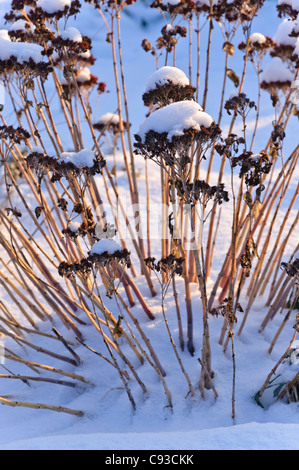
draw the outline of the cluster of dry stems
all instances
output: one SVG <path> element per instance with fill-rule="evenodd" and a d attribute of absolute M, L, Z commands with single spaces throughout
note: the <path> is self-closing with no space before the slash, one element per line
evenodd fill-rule
<path fill-rule="evenodd" d="M 12 2 L 11 21 L 19 17 L 31 23 L 35 17 L 39 44 L 45 48 L 49 68 L 6 66 L 1 61 L 1 78 L 14 113 L 13 126 L 11 116 L 6 116 L 6 103 L 0 114 L 1 157 L 6 194 L 0 210 L 1 273 L 0 332 L 18 345 L 41 352 L 76 368 L 81 361 L 75 350 L 85 346 L 109 363 L 119 375 L 133 408 L 137 406 L 129 384 L 135 379 L 146 396 L 150 384 L 144 384 L 136 368 L 124 353 L 120 337 L 130 347 L 140 364 L 148 363 L 161 380 L 169 407 L 173 406 L 165 371 L 133 308 L 138 303 L 150 321 L 154 318 L 145 295 L 140 292 L 136 280 L 140 273 L 145 278 L 149 298 L 158 295 L 151 270 L 155 270 L 162 288 L 162 311 L 170 339 L 190 393 L 194 396 L 197 391 L 183 364 L 181 351 L 185 343 L 181 317 L 184 310 L 187 317 L 187 342 L 189 353 L 198 356 L 193 343 L 194 316 L 190 284 L 198 282 L 202 303 L 202 351 L 199 360 L 202 370 L 199 386 L 202 397 L 208 388 L 218 395 L 214 385 L 212 362 L 213 347 L 209 337 L 209 313 L 225 317 L 219 340 L 225 350 L 231 340 L 235 374 L 234 336 L 233 329 L 240 312 L 241 322 L 236 334 L 243 331 L 250 310 L 258 297 L 267 293 L 266 306 L 270 308 L 260 327 L 264 329 L 271 318 L 285 306 L 292 292 L 291 305 L 270 347 L 271 351 L 298 298 L 298 277 L 289 275 L 281 266 L 289 240 L 295 236 L 299 214 L 292 221 L 292 210 L 296 203 L 298 188 L 291 184 L 299 154 L 298 146 L 283 160 L 284 131 L 296 107 L 290 98 L 291 90 L 282 87 L 275 90 L 279 100 L 275 102 L 276 123 L 259 154 L 259 166 L 253 156 L 253 150 L 259 122 L 261 85 L 260 78 L 265 50 L 255 49 L 249 40 L 252 23 L 263 2 L 250 1 L 250 9 L 244 10 L 246 2 L 238 0 L 225 9 L 209 7 L 194 9 L 193 2 L 182 2 L 178 8 L 170 7 L 167 12 L 175 32 L 169 35 L 165 29 L 156 49 L 146 40 L 142 47 L 152 53 L 156 62 L 166 59 L 163 65 L 176 65 L 176 33 L 188 46 L 190 83 L 192 75 L 192 58 L 196 56 L 196 84 L 185 90 L 185 100 L 194 95 L 205 111 L 209 89 L 210 58 L 213 30 L 218 22 L 223 34 L 225 64 L 218 117 L 213 136 L 188 133 L 167 155 L 182 155 L 181 166 L 165 164 L 165 150 L 151 149 L 161 170 L 161 204 L 169 206 L 172 216 L 168 221 L 169 236 L 162 237 L 159 264 L 153 257 L 149 223 L 141 227 L 139 212 L 140 200 L 134 150 L 122 57 L 121 11 L 132 2 L 108 1 L 89 1 L 99 14 L 99 20 L 107 29 L 107 40 L 111 47 L 119 122 L 112 130 L 113 144 L 120 143 L 131 202 L 136 209 L 136 224 L 132 224 L 118 190 L 117 169 L 110 171 L 102 156 L 101 142 L 110 125 L 99 129 L 91 120 L 97 78 L 83 84 L 76 81 L 80 59 L 76 48 L 58 41 L 59 61 L 55 63 L 51 55 L 51 44 L 59 35 L 61 15 L 28 16 L 26 6 L 35 2 Z M 87 131 L 98 160 L 102 162 L 93 173 L 84 167 L 76 171 L 70 167 L 60 175 L 54 164 L 65 150 L 49 97 L 48 87 L 54 86 L 73 150 L 77 153 L 84 148 Z M 78 381 L 88 386 L 85 379 L 76 373 L 29 361 L 6 348 L 4 359 L 27 366 L 35 374 L 22 376 L 18 373 L 0 374 L 2 378 L 25 380 L 53 381 L 57 384 L 75 386 Z M 207 288 L 217 250 L 223 208 L 218 201 L 227 164 L 231 172 L 231 188 L 227 188 L 233 207 L 230 245 L 211 290 Z M 86 263 L 86 251 L 91 249 L 100 232 L 104 238 L 113 224 L 118 235 L 123 253 L 134 253 L 130 263 L 124 262 L 124 256 L 103 256 L 101 262 Z M 40 322 L 57 325 L 57 319 L 74 337 L 75 348 L 53 326 L 53 350 L 44 350 L 32 339 L 45 334 L 40 331 Z M 244 60 L 240 80 L 229 67 L 229 60 L 234 52 L 233 42 L 238 28 L 244 32 Z M 260 97 L 256 104 L 247 98 L 243 89 L 246 72 L 251 63 L 255 64 Z M 179 343 L 169 328 L 164 302 L 171 284 L 178 318 Z M 105 344 L 106 356 L 90 348 L 79 327 L 86 324 L 94 326 Z M 0 397 L 1 404 L 51 409 L 81 416 L 82 411 L 47 404 L 31 403 Z M 215 156 L 220 167 L 216 189 L 211 192 L 210 180 Z M 228 77 L 234 81 L 237 95 L 226 103 L 224 99 Z M 245 132 L 248 112 L 255 113 L 256 123 L 250 140 Z M 101 286 L 116 302 L 120 315 L 107 309 Z M 185 288 L 185 306 L 178 294 L 175 278 L 182 275 Z M 224 113 L 230 115 L 228 139 L 220 138 Z M 199 241 L 196 249 L 187 250 L 183 244 L 189 232 Z M 148 163 L 145 159 L 148 222 L 152 214 L 148 179 Z M 199 180 L 200 166 L 205 158 L 208 164 L 205 185 Z M 239 139 L 233 132 L 238 118 L 243 122 L 243 136 Z M 208 27 L 208 48 L 203 52 L 199 39 Z M 69 381 L 41 375 L 40 370 L 68 377 Z M 74 236 L 70 228 L 73 220 L 80 221 L 79 235 Z M 66 347 L 64 356 L 54 351 L 57 339 Z M 206 55 L 204 77 L 200 77 L 200 56 Z M 290 201 L 282 221 L 278 217 L 285 200 Z M 153 5 L 165 17 L 164 3 L 157 1 Z M 128 239 L 123 235 L 119 217 L 125 219 Z M 67 20 L 72 13 L 66 9 L 61 20 Z M 182 21 L 187 25 L 184 30 L 175 27 Z M 190 204 L 191 213 L 184 212 L 184 204 Z M 112 220 L 107 220 L 107 212 L 112 213 Z M 90 43 L 85 40 L 84 47 L 88 50 Z M 288 261 L 294 259 L 298 246 Z M 61 70 L 66 82 L 59 79 Z M 98 97 L 104 88 L 98 86 Z M 149 151 L 139 147 L 138 153 Z M 233 417 L 235 412 L 233 387 Z"/>

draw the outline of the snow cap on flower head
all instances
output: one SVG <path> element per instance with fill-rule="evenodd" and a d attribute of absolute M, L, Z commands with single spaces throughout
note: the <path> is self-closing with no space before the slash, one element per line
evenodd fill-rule
<path fill-rule="evenodd" d="M 142 97 L 143 101 L 146 106 L 153 105 L 159 105 L 156 107 L 162 107 L 172 102 L 187 100 L 192 100 L 196 89 L 190 85 L 189 80 L 183 71 L 178 68 L 169 66 L 164 66 L 154 72 L 147 80 L 145 86 L 145 92 Z"/>
<path fill-rule="evenodd" d="M 185 131 L 191 129 L 199 132 L 203 128 L 209 128 L 213 121 L 212 117 L 203 111 L 201 106 L 194 101 L 188 100 L 172 103 L 156 111 L 147 117 L 145 121 L 140 126 L 138 134 L 143 142 L 144 142 L 147 132 L 152 131 L 161 134 L 165 133 L 170 141 L 175 137 L 183 136 Z"/>

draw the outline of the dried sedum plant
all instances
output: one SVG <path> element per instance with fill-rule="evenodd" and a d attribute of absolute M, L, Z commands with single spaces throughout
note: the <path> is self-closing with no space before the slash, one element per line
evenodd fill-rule
<path fill-rule="evenodd" d="M 3 174 L 4 199 L 0 212 L 0 234 L 1 256 L 0 286 L 5 295 L 0 302 L 0 336 L 11 340 L 17 351 L 7 350 L 4 357 L 15 364 L 14 373 L 0 378 L 52 382 L 62 386 L 87 387 L 93 385 L 77 371 L 83 350 L 105 362 L 118 377 L 134 410 L 138 408 L 138 392 L 145 398 L 151 393 L 151 383 L 142 377 L 146 366 L 157 376 L 163 389 L 160 407 L 174 408 L 166 371 L 141 321 L 143 314 L 148 322 L 156 320 L 151 308 L 153 298 L 161 291 L 161 310 L 170 342 L 186 387 L 184 397 L 191 396 L 193 401 L 210 393 L 216 398 L 220 395 L 213 369 L 213 347 L 210 338 L 210 315 L 224 317 L 219 339 L 225 350 L 231 342 L 233 370 L 232 418 L 235 414 L 236 355 L 234 347 L 236 323 L 240 336 L 255 300 L 267 291 L 269 312 L 261 324 L 261 332 L 269 320 L 290 301 L 287 313 L 271 346 L 272 351 L 278 336 L 292 314 L 298 300 L 298 262 L 294 252 L 288 262 L 283 261 L 288 241 L 296 232 L 298 215 L 293 220 L 291 211 L 299 191 L 290 186 L 299 156 L 298 143 L 286 157 L 283 153 L 288 121 L 299 114 L 292 84 L 298 82 L 298 11 L 292 2 L 279 1 L 277 8 L 280 17 L 285 16 L 274 39 L 252 30 L 254 19 L 263 5 L 263 0 L 168 1 L 156 0 L 149 6 L 166 21 L 155 43 L 144 38 L 140 47 L 152 55 L 156 69 L 144 84 L 142 98 L 147 113 L 136 134 L 132 137 L 123 61 L 121 33 L 121 13 L 136 2 L 115 0 L 86 0 L 98 16 L 101 27 L 106 28 L 106 40 L 111 48 L 117 110 L 92 117 L 107 86 L 89 70 L 97 59 L 92 53 L 92 40 L 67 22 L 73 18 L 79 26 L 81 5 L 78 0 L 13 0 L 5 17 L 9 29 L 0 32 L 0 77 L 10 102 L 12 114 L 6 113 L 6 104 L 0 108 L 0 151 Z M 151 205 L 148 163 L 159 166 L 161 203 L 165 214 L 159 253 L 152 253 L 150 225 Z M 219 26 L 223 37 L 222 49 L 225 59 L 223 80 L 217 90 L 211 90 L 210 76 L 213 30 Z M 118 185 L 116 163 L 111 171 L 105 157 L 103 143 L 108 134 L 113 152 L 120 147 L 126 181 L 127 196 L 134 208 L 133 222 L 129 215 L 123 194 Z M 264 148 L 256 148 L 263 89 L 269 93 L 276 117 L 271 132 L 263 136 Z M 81 416 L 85 412 L 57 405 L 0 397 L 1 404 L 44 409 Z M 224 254 L 219 247 L 222 207 L 231 204 L 231 231 L 226 235 L 229 247 Z M 140 190 L 136 164 L 144 158 L 147 225 L 141 218 Z M 257 103 L 245 93 L 245 76 L 251 64 L 257 75 L 258 97 Z M 298 394 L 298 373 L 280 391 L 279 397 L 294 401 Z M 176 65 L 178 41 L 189 50 L 189 75 Z M 178 335 L 170 329 L 165 300 L 173 295 L 177 315 Z M 54 365 L 27 360 L 18 346 L 45 355 Z M 244 57 L 241 71 L 233 71 L 229 62 L 237 49 Z M 209 97 L 220 93 L 218 117 L 209 115 Z M 88 328 L 97 333 L 103 347 L 96 351 L 85 334 Z M 292 349 L 290 345 L 287 352 L 271 373 L 257 395 L 259 401 L 273 374 Z M 202 303 L 194 307 L 191 290 L 193 282 L 198 286 Z M 185 365 L 185 338 L 194 366 L 190 372 Z M 291 200 L 282 222 L 276 218 L 284 200 Z M 47 371 L 37 376 L 20 373 L 18 367 Z M 45 336 L 53 341 L 52 349 L 41 347 L 38 342 Z M 56 104 L 61 110 L 65 126 L 62 132 L 55 111 Z M 255 118 L 254 132 L 249 136 L 247 126 L 248 116 Z M 213 262 L 221 253 L 221 263 L 216 275 L 212 274 Z M 236 91 L 226 100 L 228 79 L 232 81 Z M 184 296 L 178 294 L 177 276 L 183 279 Z M 225 115 L 229 122 L 229 131 L 225 133 L 220 129 Z M 212 169 L 216 155 L 217 181 L 212 183 Z M 231 186 L 223 184 L 226 165 L 230 176 Z M 204 77 L 200 77 L 200 57 L 205 56 Z M 68 381 L 48 377 L 48 372 L 68 377 Z M 201 46 L 201 33 L 208 38 L 206 51 Z M 235 39 L 238 28 L 244 39 L 237 45 Z M 57 361 L 63 361 L 65 369 L 56 367 Z M 141 278 L 147 289 L 137 287 Z M 283 229 L 289 221 L 290 228 L 286 235 Z M 241 136 L 235 129 L 241 122 Z M 201 338 L 199 348 L 194 338 Z"/>

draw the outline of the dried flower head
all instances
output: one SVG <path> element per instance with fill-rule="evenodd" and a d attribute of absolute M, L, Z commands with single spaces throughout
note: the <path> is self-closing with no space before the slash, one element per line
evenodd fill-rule
<path fill-rule="evenodd" d="M 186 185 L 188 192 L 191 197 L 192 202 L 199 201 L 203 204 L 207 204 L 210 200 L 214 200 L 214 202 L 220 205 L 225 201 L 227 202 L 229 201 L 228 192 L 224 188 L 224 184 L 215 185 L 211 186 L 206 181 L 202 180 L 196 180 L 193 182 L 187 183 Z"/>
<path fill-rule="evenodd" d="M 269 173 L 272 166 L 272 162 L 270 162 L 268 154 L 262 150 L 259 154 L 254 154 L 250 151 L 244 151 L 241 155 L 231 158 L 231 163 L 232 167 L 240 166 L 239 178 L 245 176 L 245 184 L 248 186 L 257 186 L 261 184 L 263 175 Z"/>
<path fill-rule="evenodd" d="M 111 134 L 115 136 L 119 134 L 120 130 L 120 120 L 118 115 L 108 112 L 100 117 L 93 125 L 94 128 L 102 133 L 106 133 L 104 132 L 107 131 Z M 124 127 L 126 127 L 126 122 L 122 120 L 123 126 Z"/>
<path fill-rule="evenodd" d="M 245 93 L 239 93 L 226 101 L 224 107 L 229 115 L 230 115 L 232 110 L 235 113 L 245 117 L 248 111 L 253 108 L 257 109 L 256 108 L 255 102 L 251 100 L 247 97 Z"/>
<path fill-rule="evenodd" d="M 58 158 L 48 156 L 36 151 L 30 153 L 26 158 L 26 162 L 29 168 L 34 169 L 38 176 L 41 177 L 48 172 L 52 173 L 52 181 L 59 181 L 63 176 L 67 178 L 70 174 L 74 176 L 78 176 L 82 174 L 91 175 L 99 174 L 106 163 L 104 159 L 96 154 L 90 155 L 92 154 L 83 150 L 77 153 L 68 153 L 62 154 L 62 158 L 58 159 Z"/>
<path fill-rule="evenodd" d="M 83 90 L 87 91 L 91 91 L 97 84 L 98 78 L 90 72 L 89 68 L 85 67 L 77 69 L 72 66 L 65 65 L 63 72 L 64 77 L 61 83 L 64 91 L 63 98 L 69 101 L 69 93 L 75 93 L 79 92 Z"/>
<path fill-rule="evenodd" d="M 247 43 L 242 41 L 238 46 L 239 49 L 245 52 L 247 49 L 249 57 L 260 56 L 258 57 L 263 57 L 269 50 L 275 46 L 273 39 L 268 36 L 265 36 L 259 33 L 253 33 L 250 37 Z"/>
<path fill-rule="evenodd" d="M 53 19 L 58 20 L 65 16 L 67 17 L 75 15 L 80 11 L 81 5 L 79 0 L 62 0 L 54 2 L 50 0 L 36 0 L 36 7 L 34 13 L 38 16 L 47 19 Z"/>
<path fill-rule="evenodd" d="M 159 49 L 157 50 L 166 48 L 165 49 L 168 53 L 172 52 L 173 48 L 177 45 L 178 39 L 176 36 L 186 37 L 187 33 L 187 29 L 186 28 L 179 25 L 173 26 L 170 24 L 166 24 L 168 25 L 163 26 L 162 31 L 161 29 L 162 36 L 157 39 L 156 44 L 156 48 Z"/>
<path fill-rule="evenodd" d="M 176 257 L 173 253 L 157 261 L 154 257 L 149 257 L 144 260 L 148 268 L 158 273 L 167 273 L 171 277 L 176 274 L 181 276 L 183 272 L 183 267 L 184 257 Z"/>
<path fill-rule="evenodd" d="M 279 14 L 279 17 L 288 16 L 292 18 L 292 19 L 296 19 L 297 16 L 299 12 L 299 7 L 298 2 L 287 0 L 279 0 L 277 6 L 276 4 L 276 8 Z"/>
<path fill-rule="evenodd" d="M 29 135 L 28 131 L 21 127 L 14 128 L 14 127 L 10 125 L 11 126 L 2 125 L 4 126 L 0 126 L 0 139 L 8 139 L 12 142 L 18 144 L 19 144 L 23 141 L 26 142 L 30 137 L 30 133 Z"/>
<path fill-rule="evenodd" d="M 281 264 L 281 268 L 285 270 L 285 271 L 289 276 L 294 277 L 299 276 L 299 258 L 296 258 L 293 262 L 289 263 L 283 262 Z"/>
<path fill-rule="evenodd" d="M 136 149 L 134 153 L 143 155 L 146 158 L 155 159 L 158 164 L 161 158 L 166 166 L 185 166 L 189 161 L 188 153 L 192 145 L 201 149 L 202 152 L 212 145 L 221 133 L 221 131 L 210 115 L 202 111 L 200 105 L 194 101 L 187 100 L 178 102 L 172 103 L 150 114 L 141 125 L 138 132 L 135 136 L 136 141 L 134 145 Z"/>
<path fill-rule="evenodd" d="M 145 92 L 142 97 L 143 101 L 146 106 L 153 106 L 157 109 L 165 106 L 171 103 L 187 100 L 191 100 L 194 98 L 195 88 L 191 86 L 187 77 L 184 72 L 176 67 L 164 66 L 155 71 L 148 79 L 145 85 Z"/>
<path fill-rule="evenodd" d="M 94 5 L 95 8 L 99 8 L 102 6 L 106 7 L 110 7 L 118 9 L 122 9 L 126 7 L 127 6 L 131 5 L 137 1 L 138 0 L 85 0 L 88 4 Z"/>
<path fill-rule="evenodd" d="M 233 301 L 232 296 L 224 299 L 218 307 L 212 309 L 210 313 L 215 316 L 218 317 L 219 315 L 225 318 L 230 326 L 232 327 L 234 323 L 237 323 L 237 320 L 236 311 L 243 312 L 244 312 L 243 308 L 242 307 L 238 302 L 235 309 L 233 303 Z"/>

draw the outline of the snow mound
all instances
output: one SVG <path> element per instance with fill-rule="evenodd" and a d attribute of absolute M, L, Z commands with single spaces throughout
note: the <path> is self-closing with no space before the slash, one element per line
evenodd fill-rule
<path fill-rule="evenodd" d="M 264 44 L 266 42 L 266 38 L 263 34 L 259 33 L 253 33 L 250 37 L 250 41 L 253 43 Z"/>
<path fill-rule="evenodd" d="M 267 83 L 280 82 L 288 82 L 293 80 L 293 74 L 287 68 L 279 57 L 274 57 L 271 62 L 266 65 L 265 69 L 263 74 L 262 81 Z"/>
<path fill-rule="evenodd" d="M 82 36 L 78 29 L 74 27 L 70 27 L 61 33 L 61 38 L 64 40 L 69 40 L 75 42 L 81 43 L 82 41 Z"/>
<path fill-rule="evenodd" d="M 10 28 L 10 31 L 27 31 L 27 29 L 28 27 L 30 32 L 35 32 L 33 31 L 37 28 L 31 23 L 29 23 L 29 22 L 22 19 L 19 19 L 13 23 Z"/>
<path fill-rule="evenodd" d="M 71 0 L 37 0 L 36 5 L 37 7 L 42 9 L 45 13 L 52 14 L 59 11 L 64 11 L 65 7 L 69 7 L 71 4 Z"/>
<path fill-rule="evenodd" d="M 102 254 L 106 252 L 112 254 L 118 251 L 122 251 L 122 247 L 116 242 L 114 240 L 108 239 L 101 239 L 94 244 L 90 252 L 90 255 L 97 254 Z"/>
<path fill-rule="evenodd" d="M 290 46 L 295 46 L 295 44 L 296 38 L 289 36 L 292 32 L 295 25 L 295 22 L 289 19 L 284 19 L 280 24 L 278 28 L 276 33 L 273 38 L 277 45 Z"/>
<path fill-rule="evenodd" d="M 148 79 L 145 85 L 146 92 L 150 91 L 154 89 L 158 86 L 162 86 L 171 82 L 176 85 L 184 86 L 189 85 L 189 81 L 187 77 L 183 71 L 175 67 L 168 66 L 164 66 L 159 69 L 152 74 Z"/>
<path fill-rule="evenodd" d="M 119 123 L 119 116 L 116 114 L 109 112 L 107 112 L 107 113 L 103 115 L 97 120 L 96 124 L 102 125 L 105 126 L 111 124 L 118 125 Z"/>
<path fill-rule="evenodd" d="M 82 149 L 81 151 L 77 152 L 64 152 L 61 154 L 60 161 L 62 161 L 66 163 L 70 162 L 74 164 L 75 166 L 79 168 L 86 167 L 92 167 L 94 163 L 94 154 L 92 150 L 88 149 Z"/>
<path fill-rule="evenodd" d="M 8 60 L 12 57 L 15 57 L 17 62 L 20 63 L 28 62 L 31 58 L 36 64 L 42 61 L 42 53 L 45 49 L 43 47 L 37 44 L 26 43 L 22 42 L 12 42 L 7 39 L 4 33 L 0 38 L 0 60 L 4 61 Z"/>
<path fill-rule="evenodd" d="M 11 41 L 10 37 L 8 33 L 8 30 L 3 29 L 1 30 L 0 31 L 0 39 L 5 39 L 3 40 Z"/>
<path fill-rule="evenodd" d="M 149 115 L 146 119 L 140 126 L 138 134 L 143 142 L 146 134 L 151 130 L 161 134 L 166 132 L 169 140 L 171 140 L 175 136 L 182 136 L 185 130 L 194 129 L 200 131 L 202 126 L 209 128 L 213 121 L 212 117 L 203 111 L 201 106 L 194 101 L 184 101 L 176 102 L 162 108 Z"/>

